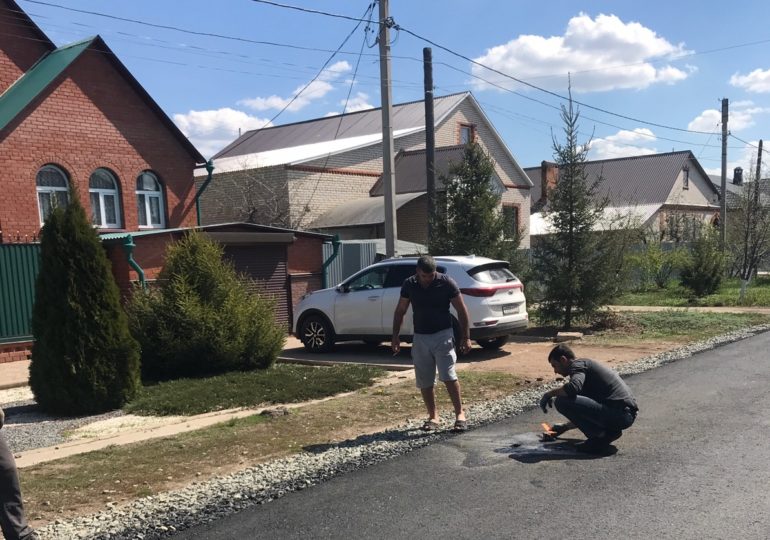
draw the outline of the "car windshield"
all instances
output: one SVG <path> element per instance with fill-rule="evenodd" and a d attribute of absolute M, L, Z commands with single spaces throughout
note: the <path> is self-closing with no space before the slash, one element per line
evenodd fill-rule
<path fill-rule="evenodd" d="M 516 276 L 507 268 L 507 263 L 502 263 L 480 266 L 469 270 L 467 273 L 477 281 L 484 283 L 503 283 L 516 280 Z"/>

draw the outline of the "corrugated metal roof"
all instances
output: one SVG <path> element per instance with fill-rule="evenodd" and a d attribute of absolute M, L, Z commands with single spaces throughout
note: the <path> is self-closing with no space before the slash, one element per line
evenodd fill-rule
<path fill-rule="evenodd" d="M 200 227 L 187 227 L 168 229 L 153 229 L 137 231 L 128 231 L 100 234 L 101 241 L 111 242 L 124 239 L 128 236 L 137 237 L 150 236 L 164 234 L 184 232 L 191 230 L 214 231 L 236 227 L 237 228 L 259 232 L 291 233 L 303 236 L 317 237 L 326 240 L 332 240 L 332 235 L 308 231 L 303 231 L 271 226 L 241 222 L 226 223 L 198 226 Z"/>
<path fill-rule="evenodd" d="M 587 161 L 584 166 L 589 180 L 593 180 L 601 175 L 603 180 L 600 186 L 600 192 L 607 194 L 612 206 L 626 206 L 630 204 L 642 205 L 664 203 L 671 192 L 678 176 L 685 165 L 695 166 L 708 182 L 708 176 L 690 150 L 674 152 L 603 160 Z M 541 167 L 531 167 L 524 169 L 534 184 L 531 193 L 531 200 L 535 203 L 542 198 Z"/>
<path fill-rule="evenodd" d="M 426 153 L 424 149 L 409 151 L 401 151 L 396 155 L 395 164 L 395 173 L 396 193 L 427 192 Z M 446 176 L 452 163 L 462 162 L 464 150 L 464 145 L 435 148 L 435 162 L 434 166 L 437 191 L 443 189 L 442 175 Z M 370 191 L 370 195 L 379 196 L 385 194 L 381 176 L 375 183 Z"/>
<path fill-rule="evenodd" d="M 4 128 L 44 90 L 75 60 L 96 40 L 95 36 L 63 47 L 46 54 L 0 96 L 0 131 Z"/>
<path fill-rule="evenodd" d="M 384 197 L 368 197 L 341 204 L 328 211 L 308 226 L 315 229 L 324 228 L 369 225 L 384 223 Z M 396 210 L 409 202 L 426 194 L 420 193 L 395 194 L 394 203 Z"/>
<path fill-rule="evenodd" d="M 609 207 L 605 208 L 602 218 L 595 223 L 593 230 L 598 231 L 616 229 L 620 223 L 646 224 L 662 205 L 662 203 L 657 204 L 652 204 L 632 206 Z M 529 230 L 530 236 L 535 236 L 549 234 L 552 230 L 551 216 L 547 215 L 542 212 L 535 212 L 530 215 Z"/>
<path fill-rule="evenodd" d="M 217 159 L 259 153 L 341 139 L 347 139 L 369 135 L 381 135 L 382 128 L 381 107 L 362 111 L 315 119 L 294 123 L 248 131 L 215 155 L 212 159 Z M 402 131 L 425 126 L 424 100 L 393 105 L 393 114 L 392 127 L 394 131 Z M 470 94 L 464 92 L 434 98 L 434 117 L 437 123 Z"/>

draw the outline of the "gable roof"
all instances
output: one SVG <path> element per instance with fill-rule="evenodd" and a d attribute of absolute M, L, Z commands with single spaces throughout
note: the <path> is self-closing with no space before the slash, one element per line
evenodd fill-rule
<path fill-rule="evenodd" d="M 385 217 L 384 197 L 378 196 L 358 199 L 341 204 L 331 209 L 320 216 L 310 224 L 308 228 L 319 229 L 324 228 L 375 225 L 384 223 Z M 397 210 L 414 199 L 424 196 L 425 192 L 420 193 L 410 193 L 398 194 L 394 196 L 394 205 Z"/>
<path fill-rule="evenodd" d="M 690 150 L 683 151 L 590 161 L 585 161 L 585 170 L 590 181 L 601 175 L 603 179 L 600 190 L 608 195 L 611 206 L 626 206 L 632 203 L 640 205 L 663 204 L 671 192 L 678 176 L 685 165 L 695 167 L 703 177 L 711 191 L 718 195 L 708 176 Z M 542 167 L 529 167 L 524 169 L 534 184 L 530 194 L 533 204 L 542 198 L 542 185 L 541 181 Z"/>
<path fill-rule="evenodd" d="M 404 193 L 427 192 L 426 152 L 425 148 L 415 150 L 402 150 L 397 153 L 394 161 L 395 167 L 395 193 L 399 194 Z M 457 145 L 453 146 L 435 148 L 435 161 L 434 166 L 436 186 L 436 190 L 442 190 L 444 186 L 441 180 L 442 175 L 446 176 L 451 165 L 463 161 L 464 145 Z M 379 196 L 384 194 L 383 176 L 381 175 L 370 190 L 370 196 Z"/>
<path fill-rule="evenodd" d="M 36 36 L 39 42 L 43 43 L 45 47 L 51 50 L 56 48 L 55 44 L 50 39 L 31 18 L 14 0 L 2 0 L 8 7 L 2 11 L 7 12 L 3 16 L 7 18 L 13 18 L 20 22 L 23 26 L 27 26 Z"/>
<path fill-rule="evenodd" d="M 159 119 L 198 163 L 205 163 L 205 159 L 147 92 L 103 41 L 99 35 L 58 48 L 45 55 L 0 96 L 0 130 L 4 129 L 79 58 L 89 48 L 104 54 L 121 75 L 155 113 Z"/>

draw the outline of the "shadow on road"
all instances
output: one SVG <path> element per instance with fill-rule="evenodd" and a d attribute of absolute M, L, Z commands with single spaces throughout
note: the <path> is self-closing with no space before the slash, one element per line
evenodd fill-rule
<path fill-rule="evenodd" d="M 506 454 L 512 459 L 524 464 L 533 464 L 545 461 L 568 460 L 587 460 L 598 459 L 614 455 L 617 451 L 616 446 L 610 445 L 606 452 L 602 454 L 587 454 L 579 452 L 575 449 L 575 444 L 581 439 L 560 439 L 550 442 L 542 442 L 538 433 L 525 433 L 516 436 L 509 446 L 495 449 L 495 453 Z"/>

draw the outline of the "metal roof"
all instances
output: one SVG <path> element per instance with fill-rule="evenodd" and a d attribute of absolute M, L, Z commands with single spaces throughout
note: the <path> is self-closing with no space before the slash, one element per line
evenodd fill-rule
<path fill-rule="evenodd" d="M 613 230 L 625 224 L 635 225 L 638 223 L 643 225 L 647 224 L 650 219 L 658 210 L 662 205 L 662 203 L 633 206 L 621 206 L 617 207 L 613 206 L 605 208 L 600 218 L 594 223 L 593 230 L 596 231 Z M 530 215 L 529 228 L 529 236 L 536 236 L 552 233 L 552 222 L 553 216 L 542 212 L 535 212 Z"/>
<path fill-rule="evenodd" d="M 423 149 L 410 151 L 400 151 L 395 157 L 395 173 L 396 193 L 427 192 L 426 151 Z M 446 176 L 452 163 L 459 163 L 463 161 L 464 145 L 445 147 L 435 149 L 435 162 L 434 166 L 437 191 L 443 189 L 442 175 Z M 371 189 L 369 195 L 378 196 L 385 194 L 381 175 Z"/>
<path fill-rule="evenodd" d="M 307 236 L 320 238 L 324 240 L 331 240 L 334 236 L 322 233 L 307 231 L 303 231 L 271 226 L 241 222 L 230 222 L 228 223 L 206 225 L 195 227 L 185 227 L 169 229 L 155 229 L 135 231 L 126 231 L 100 234 L 100 238 L 105 242 L 110 243 L 118 240 L 122 240 L 129 236 L 136 237 L 152 236 L 163 234 L 186 232 L 191 230 L 195 230 L 211 232 L 222 229 L 235 227 L 258 232 L 291 233 L 303 236 Z"/>
<path fill-rule="evenodd" d="M 381 136 L 382 128 L 381 107 L 366 110 L 248 131 L 215 155 L 212 159 L 218 159 L 264 152 L 342 139 L 349 139 L 369 135 Z M 393 105 L 392 127 L 395 132 L 417 128 L 424 128 L 425 122 L 424 100 Z M 471 93 L 464 92 L 434 98 L 434 117 L 437 123 Z"/>
<path fill-rule="evenodd" d="M 685 165 L 694 166 L 701 174 L 709 186 L 713 189 L 709 178 L 691 151 L 673 152 L 585 162 L 585 170 L 590 181 L 602 175 L 603 180 L 598 189 L 609 197 L 611 206 L 626 206 L 630 204 L 644 205 L 665 203 L 674 186 L 676 180 Z M 541 167 L 530 167 L 524 169 L 534 184 L 530 194 L 533 205 L 542 198 Z"/>
<path fill-rule="evenodd" d="M 384 223 L 384 197 L 368 197 L 341 204 L 328 211 L 312 222 L 309 227 L 316 229 L 323 228 L 374 225 Z M 394 195 L 394 204 L 397 209 L 417 198 L 426 194 L 424 193 L 408 193 Z"/>
<path fill-rule="evenodd" d="M 73 61 L 95 41 L 95 36 L 87 39 L 62 47 L 47 54 L 39 60 L 21 77 L 0 96 L 0 130 L 2 130 L 65 70 Z"/>

